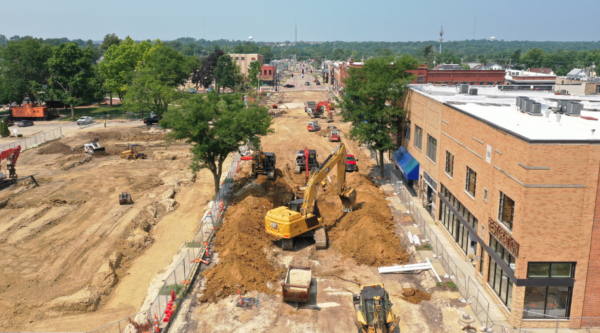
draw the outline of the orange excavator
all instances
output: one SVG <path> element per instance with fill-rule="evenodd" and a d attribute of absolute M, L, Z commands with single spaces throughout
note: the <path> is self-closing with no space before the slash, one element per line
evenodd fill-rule
<path fill-rule="evenodd" d="M 331 122 L 333 121 L 328 101 L 320 101 L 313 109 L 310 107 L 306 108 L 306 112 L 308 113 L 311 118 L 322 118 L 326 110 L 327 112 L 327 118 L 328 118 L 327 122 Z"/>
<path fill-rule="evenodd" d="M 16 183 L 18 177 L 16 173 L 15 166 L 19 157 L 21 150 L 21 146 L 16 146 L 18 147 L 8 149 L 0 152 L 0 189 L 3 189 L 7 187 Z M 6 168 L 8 171 L 8 176 L 1 172 L 2 164 L 3 159 L 8 161 Z"/>

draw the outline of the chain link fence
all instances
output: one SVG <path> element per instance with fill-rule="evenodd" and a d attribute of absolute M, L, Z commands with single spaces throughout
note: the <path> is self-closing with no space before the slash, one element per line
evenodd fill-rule
<path fill-rule="evenodd" d="M 0 151 L 2 151 L 19 146 L 21 146 L 22 151 L 23 150 L 35 147 L 47 141 L 56 139 L 62 137 L 62 126 L 49 131 L 39 133 L 33 136 L 1 144 L 0 145 Z"/>
<path fill-rule="evenodd" d="M 179 253 L 179 261 L 165 279 L 156 297 L 147 309 L 132 316 L 125 318 L 89 332 L 98 333 L 124 333 L 155 332 L 155 321 L 161 329 L 168 329 L 168 324 L 174 316 L 199 272 L 206 268 L 209 263 L 210 252 L 209 245 L 217 230 L 223 221 L 223 217 L 232 194 L 234 183 L 242 155 L 238 153 L 234 157 L 230 167 L 226 173 L 218 193 L 214 197 L 210 208 L 200 222 L 199 228 L 194 236 L 183 244 Z M 173 292 L 176 296 L 176 301 L 169 306 Z"/>
<path fill-rule="evenodd" d="M 386 176 L 390 178 L 390 183 L 401 202 L 407 209 L 422 234 L 422 238 L 428 242 L 431 247 L 435 259 L 438 259 L 448 276 L 464 299 L 470 304 L 471 308 L 481 323 L 495 332 L 529 333 L 542 332 L 549 332 L 552 328 L 554 332 L 573 332 L 568 328 L 559 328 L 559 324 L 566 319 L 546 315 L 544 319 L 554 327 L 544 329 L 522 328 L 523 320 L 518 328 L 511 325 L 500 309 L 509 307 L 491 302 L 485 295 L 485 291 L 479 287 L 480 283 L 470 275 L 465 273 L 451 257 L 437 236 L 426 222 L 409 192 L 404 186 L 402 180 L 398 179 L 391 171 L 391 166 L 385 166 Z M 570 317 L 568 322 L 581 321 L 581 329 L 588 332 L 600 333 L 600 317 Z M 510 308 L 511 312 L 518 311 L 524 314 L 525 310 Z"/>

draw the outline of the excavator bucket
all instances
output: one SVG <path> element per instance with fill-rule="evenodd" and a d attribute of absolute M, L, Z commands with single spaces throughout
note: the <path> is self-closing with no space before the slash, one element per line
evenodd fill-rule
<path fill-rule="evenodd" d="M 344 207 L 344 212 L 351 212 L 356 201 L 356 195 L 357 195 L 355 190 L 351 188 L 346 188 L 340 196 L 340 198 Z"/>

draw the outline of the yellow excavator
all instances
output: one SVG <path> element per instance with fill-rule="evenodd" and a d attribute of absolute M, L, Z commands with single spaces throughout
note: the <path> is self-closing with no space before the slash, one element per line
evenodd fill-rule
<path fill-rule="evenodd" d="M 385 289 L 383 284 L 374 284 L 372 285 L 362 285 L 360 288 L 360 294 L 353 294 L 353 302 L 356 313 L 356 318 L 355 323 L 358 329 L 358 333 L 400 333 L 399 325 L 400 317 L 394 315 L 391 309 L 393 304 L 389 301 L 389 296 Z"/>
<path fill-rule="evenodd" d="M 317 249 L 323 249 L 327 248 L 327 237 L 325 229 L 323 226 L 323 220 L 320 216 L 316 202 L 319 185 L 329 173 L 335 165 L 337 168 L 337 192 L 342 202 L 344 212 L 350 212 L 356 200 L 356 190 L 346 186 L 346 148 L 342 142 L 327 158 L 311 176 L 305 188 L 303 198 L 295 200 L 289 203 L 289 206 L 282 206 L 268 211 L 265 218 L 265 225 L 267 233 L 279 237 L 282 241 L 282 248 L 288 250 L 293 249 L 293 242 L 295 237 L 313 237 L 315 241 Z M 334 191 L 332 187 L 329 193 Z"/>

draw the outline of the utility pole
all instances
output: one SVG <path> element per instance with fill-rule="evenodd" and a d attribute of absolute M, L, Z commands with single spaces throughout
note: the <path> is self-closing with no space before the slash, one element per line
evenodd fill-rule
<path fill-rule="evenodd" d="M 297 43 L 297 24 L 295 21 L 295 43 Z"/>
<path fill-rule="evenodd" d="M 439 52 L 441 55 L 442 51 L 442 44 L 444 40 L 443 37 L 444 32 L 443 28 L 443 24 L 442 22 L 441 30 L 440 30 L 439 47 Z"/>

